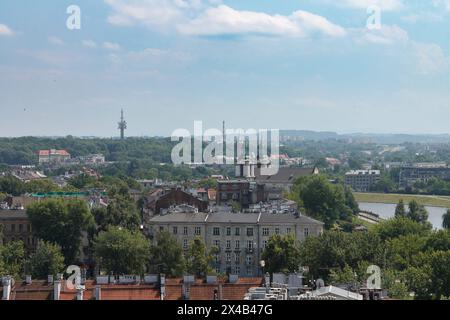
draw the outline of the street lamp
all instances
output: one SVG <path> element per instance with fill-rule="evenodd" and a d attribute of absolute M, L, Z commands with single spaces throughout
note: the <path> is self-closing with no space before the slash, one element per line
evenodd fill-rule
<path fill-rule="evenodd" d="M 261 260 L 260 262 L 260 266 L 262 271 L 262 275 L 264 276 L 265 260 Z"/>

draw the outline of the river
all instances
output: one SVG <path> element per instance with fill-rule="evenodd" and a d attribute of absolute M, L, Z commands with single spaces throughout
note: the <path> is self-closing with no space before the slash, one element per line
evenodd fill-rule
<path fill-rule="evenodd" d="M 396 204 L 380 203 L 372 203 L 360 202 L 359 206 L 362 211 L 368 211 L 379 215 L 381 218 L 388 219 L 394 216 L 395 212 Z M 447 211 L 447 208 L 426 206 L 425 207 L 429 214 L 429 220 L 432 224 L 434 228 L 442 229 L 442 218 L 443 214 Z M 405 206 L 405 210 L 407 210 L 407 206 Z"/>

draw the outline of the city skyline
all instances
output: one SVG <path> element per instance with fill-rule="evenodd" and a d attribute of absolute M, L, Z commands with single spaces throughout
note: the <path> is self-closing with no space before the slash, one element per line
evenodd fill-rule
<path fill-rule="evenodd" d="M 450 94 L 447 87 L 450 74 L 450 1 L 429 1 L 376 0 L 372 1 L 345 0 L 336 4 L 331 1 L 241 1 L 161 0 L 131 1 L 126 0 L 41 2 L 26 5 L 22 2 L 6 0 L 0 3 L 0 110 L 4 116 L 0 136 L 118 136 L 117 123 L 123 107 L 128 125 L 127 136 L 168 136 L 177 128 L 191 128 L 195 120 L 202 120 L 208 128 L 220 128 L 223 119 L 233 128 L 291 129 L 320 131 L 378 133 L 441 134 L 450 133 L 446 120 L 450 115 Z M 66 27 L 67 9 L 73 3 L 81 8 L 81 30 L 70 30 Z M 366 25 L 370 15 L 367 10 L 373 3 L 381 8 L 381 30 L 369 30 Z"/>

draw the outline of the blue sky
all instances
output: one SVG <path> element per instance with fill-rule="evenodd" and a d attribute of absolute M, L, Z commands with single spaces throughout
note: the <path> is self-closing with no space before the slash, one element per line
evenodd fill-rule
<path fill-rule="evenodd" d="M 231 128 L 263 128 L 329 130 L 338 132 L 409 133 L 450 133 L 450 0 L 232 0 L 80 0 L 62 1 L 1 0 L 0 5 L 0 110 L 2 117 L 0 136 L 48 135 L 115 136 L 120 109 L 124 108 L 129 127 L 128 135 L 168 135 L 177 128 L 193 129 L 193 120 L 203 120 L 205 128 L 220 127 L 223 119 Z M 81 30 L 70 30 L 66 27 L 67 7 L 74 4 L 81 8 Z M 381 28 L 373 30 L 367 28 L 367 7 L 375 5 L 381 9 Z"/>

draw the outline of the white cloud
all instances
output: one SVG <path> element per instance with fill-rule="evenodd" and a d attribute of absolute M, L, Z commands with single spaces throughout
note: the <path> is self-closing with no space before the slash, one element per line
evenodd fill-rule
<path fill-rule="evenodd" d="M 423 43 L 413 42 L 411 44 L 413 56 L 416 62 L 417 67 L 419 73 L 424 74 L 434 74 L 443 72 L 450 68 L 450 57 L 447 56 L 439 45 L 431 43 Z"/>
<path fill-rule="evenodd" d="M 57 37 L 53 36 L 52 36 L 48 38 L 48 42 L 54 45 L 63 46 L 65 44 L 64 41 Z"/>
<path fill-rule="evenodd" d="M 405 6 L 402 0 L 342 0 L 338 1 L 334 0 L 331 2 L 341 6 L 360 9 L 366 9 L 371 6 L 377 6 L 386 11 L 394 11 L 399 10 L 405 7 Z"/>
<path fill-rule="evenodd" d="M 83 46 L 86 47 L 91 48 L 95 48 L 97 47 L 97 43 L 91 40 L 83 40 L 82 43 Z"/>
<path fill-rule="evenodd" d="M 113 51 L 117 51 L 121 48 L 119 44 L 110 42 L 104 42 L 102 46 L 104 47 L 102 48 Z"/>
<path fill-rule="evenodd" d="M 151 27 L 173 29 L 182 34 L 199 36 L 257 34 L 261 34 L 281 36 L 306 36 L 312 33 L 317 32 L 329 36 L 344 36 L 346 33 L 345 29 L 329 21 L 324 17 L 304 11 L 296 11 L 289 15 L 272 15 L 261 12 L 238 10 L 222 4 L 216 0 L 205 1 L 195 0 L 147 0 L 143 1 L 123 0 L 105 0 L 115 12 L 107 18 L 112 25 L 129 26 L 139 23 Z"/>
<path fill-rule="evenodd" d="M 0 36 L 13 36 L 15 34 L 13 30 L 8 27 L 7 25 L 1 24 L 0 25 Z"/>
<path fill-rule="evenodd" d="M 383 44 L 387 45 L 394 44 L 401 42 L 407 42 L 409 39 L 408 32 L 401 28 L 396 25 L 388 26 L 390 25 L 382 25 L 380 29 L 368 30 L 370 29 L 363 29 L 363 33 L 362 37 L 357 40 L 370 43 L 379 44 Z"/>

